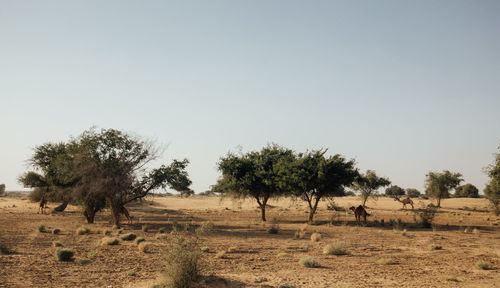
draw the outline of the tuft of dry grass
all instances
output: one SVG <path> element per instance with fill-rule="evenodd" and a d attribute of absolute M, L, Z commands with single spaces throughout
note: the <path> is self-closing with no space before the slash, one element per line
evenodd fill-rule
<path fill-rule="evenodd" d="M 321 234 L 317 233 L 313 233 L 311 236 L 311 241 L 314 242 L 318 242 L 320 241 L 322 237 L 321 238 Z"/>
<path fill-rule="evenodd" d="M 111 235 L 112 231 L 109 229 L 106 229 L 102 230 L 103 235 L 107 236 L 110 235 Z"/>
<path fill-rule="evenodd" d="M 238 251 L 238 248 L 234 246 L 227 248 L 227 252 L 230 253 L 234 253 Z"/>
<path fill-rule="evenodd" d="M 328 255 L 334 255 L 339 256 L 344 255 L 348 255 L 349 253 L 346 248 L 344 243 L 338 242 L 334 242 L 336 243 L 326 245 L 323 250 L 323 254 Z"/>
<path fill-rule="evenodd" d="M 307 257 L 304 257 L 299 260 L 299 264 L 305 267 L 310 268 L 314 268 L 318 266 L 318 264 L 314 258 L 309 256 L 305 256 Z"/>
<path fill-rule="evenodd" d="M 377 259 L 376 264 L 383 265 L 394 265 L 395 263 L 392 259 L 386 258 L 382 258 L 378 260 Z"/>
<path fill-rule="evenodd" d="M 122 240 L 127 241 L 132 241 L 137 237 L 136 234 L 132 233 L 128 233 L 123 235 L 119 238 Z"/>
<path fill-rule="evenodd" d="M 200 250 L 205 253 L 208 253 L 210 251 L 209 247 L 203 246 L 205 247 L 201 247 Z"/>
<path fill-rule="evenodd" d="M 276 224 L 274 224 L 266 231 L 270 234 L 278 234 L 279 232 L 279 226 Z"/>
<path fill-rule="evenodd" d="M 158 240 L 163 241 L 167 240 L 167 236 L 164 234 L 157 234 L 155 238 Z"/>
<path fill-rule="evenodd" d="M 117 238 L 109 237 L 105 237 L 100 241 L 100 245 L 103 246 L 110 245 L 108 246 L 117 245 L 119 244 L 119 240 Z"/>
<path fill-rule="evenodd" d="M 184 288 L 192 287 L 192 285 L 199 277 L 200 272 L 199 263 L 201 257 L 201 253 L 198 247 L 198 239 L 189 237 L 187 235 L 179 233 L 175 235 L 173 240 L 165 251 L 164 254 L 164 258 L 166 266 L 166 272 L 164 273 L 165 281 L 165 286 L 168 288 Z"/>
<path fill-rule="evenodd" d="M 9 254 L 11 252 L 9 248 L 9 246 L 7 242 L 4 238 L 2 234 L 0 232 L 0 255 Z"/>
<path fill-rule="evenodd" d="M 305 235 L 305 233 L 306 232 L 302 231 L 299 230 L 295 232 L 294 235 L 294 239 L 304 239 Z"/>
<path fill-rule="evenodd" d="M 489 268 L 489 264 L 487 262 L 480 260 L 476 263 L 476 265 L 477 267 L 482 270 L 488 270 Z"/>
<path fill-rule="evenodd" d="M 76 230 L 76 234 L 78 235 L 82 235 L 89 234 L 90 232 L 90 230 L 88 228 L 84 227 L 80 227 Z"/>
<path fill-rule="evenodd" d="M 442 248 L 442 246 L 441 245 L 433 244 L 429 246 L 429 250 L 441 250 Z"/>
<path fill-rule="evenodd" d="M 40 233 L 44 233 L 46 232 L 46 228 L 44 224 L 42 224 L 38 226 L 37 229 Z"/>
<path fill-rule="evenodd" d="M 224 251 L 220 251 L 222 252 L 218 252 L 215 256 L 215 258 L 220 259 L 225 259 L 226 257 L 226 252 Z"/>
<path fill-rule="evenodd" d="M 146 253 L 152 253 L 154 248 L 154 246 L 150 243 L 145 242 L 141 242 L 138 246 L 138 250 L 141 252 Z"/>
<path fill-rule="evenodd" d="M 277 254 L 277 257 L 281 258 L 286 257 L 290 256 L 289 255 L 289 254 L 285 252 L 281 252 Z"/>
<path fill-rule="evenodd" d="M 62 243 L 57 241 L 53 241 L 52 244 L 53 247 L 61 247 L 64 245 Z"/>
<path fill-rule="evenodd" d="M 140 243 L 145 241 L 146 240 L 142 237 L 139 237 L 135 239 L 134 243 L 137 245 L 141 244 Z"/>

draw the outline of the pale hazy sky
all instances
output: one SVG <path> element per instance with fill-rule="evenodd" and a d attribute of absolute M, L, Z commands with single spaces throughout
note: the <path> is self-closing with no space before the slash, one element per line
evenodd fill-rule
<path fill-rule="evenodd" d="M 169 144 L 162 161 L 187 157 L 191 162 L 189 170 L 196 193 L 208 189 L 217 179 L 216 161 L 224 154 L 241 146 L 243 151 L 259 149 L 271 141 L 298 150 L 328 148 L 331 153 L 339 153 L 356 160 L 361 170 L 372 169 L 403 188 L 412 187 L 423 190 L 426 172 L 448 170 L 463 173 L 465 180 L 482 190 L 487 180 L 481 169 L 493 161 L 500 139 L 500 1 L 238 1 L 234 0 L 222 1 L 8 1 L 0 0 L 0 183 L 5 183 L 8 190 L 20 189 L 16 179 L 24 170 L 33 147 L 47 142 L 64 141 L 94 125 L 100 128 L 115 128 L 157 139 L 159 143 Z"/>

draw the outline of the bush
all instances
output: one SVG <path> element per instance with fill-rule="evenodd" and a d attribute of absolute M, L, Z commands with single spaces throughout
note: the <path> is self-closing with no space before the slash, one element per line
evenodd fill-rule
<path fill-rule="evenodd" d="M 442 246 L 441 245 L 433 244 L 431 245 L 430 245 L 429 249 L 432 250 L 441 250 L 442 248 Z"/>
<path fill-rule="evenodd" d="M 185 235 L 181 234 L 176 234 L 173 241 L 165 252 L 166 272 L 164 275 L 166 279 L 165 283 L 167 287 L 176 288 L 191 287 L 193 282 L 196 281 L 199 276 L 199 262 L 201 255 L 199 248 L 197 248 L 198 243 L 196 238 L 189 238 Z"/>
<path fill-rule="evenodd" d="M 279 232 L 279 226 L 277 225 L 273 225 L 266 231 L 270 234 L 278 234 Z"/>
<path fill-rule="evenodd" d="M 488 270 L 489 268 L 489 267 L 488 263 L 487 263 L 483 261 L 479 260 L 476 264 L 477 267 L 482 270 Z"/>
<path fill-rule="evenodd" d="M 110 245 L 117 245 L 119 244 L 119 240 L 117 238 L 105 237 L 100 241 L 101 246 Z"/>
<path fill-rule="evenodd" d="M 330 244 L 326 245 L 323 250 L 323 253 L 327 255 L 336 255 L 338 256 L 343 255 L 347 255 L 349 254 L 343 243 L 337 242 L 332 245 Z"/>
<path fill-rule="evenodd" d="M 142 243 L 139 243 L 138 248 L 139 251 L 145 253 L 152 253 L 153 251 L 154 246 L 152 244 L 144 242 L 140 242 Z"/>
<path fill-rule="evenodd" d="M 391 259 L 387 258 L 382 258 L 378 260 L 377 259 L 376 264 L 383 265 L 392 265 L 396 263 Z"/>
<path fill-rule="evenodd" d="M 408 197 L 412 198 L 416 198 L 420 196 L 421 195 L 420 191 L 419 191 L 416 189 L 412 188 L 408 188 L 407 190 L 406 188 L 406 192 L 408 196 Z"/>
<path fill-rule="evenodd" d="M 59 261 L 63 261 L 67 262 L 69 261 L 73 261 L 74 251 L 73 249 L 67 248 L 58 248 L 56 251 L 56 257 Z"/>
<path fill-rule="evenodd" d="M 209 247 L 204 246 L 206 247 L 201 247 L 200 250 L 205 253 L 208 253 L 210 249 L 209 248 Z"/>
<path fill-rule="evenodd" d="M 122 235 L 120 238 L 125 241 L 131 241 L 135 239 L 136 239 L 136 234 L 132 233 L 127 233 L 129 234 Z"/>
<path fill-rule="evenodd" d="M 300 265 L 301 265 L 308 268 L 312 268 L 317 267 L 317 263 L 315 259 L 313 257 L 308 256 L 301 258 L 299 261 Z"/>
<path fill-rule="evenodd" d="M 62 247 L 63 246 L 61 242 L 55 241 L 53 241 L 52 244 L 53 247 Z"/>
<path fill-rule="evenodd" d="M 76 263 L 80 265 L 84 265 L 90 263 L 90 260 L 86 259 L 77 258 L 75 261 Z"/>
<path fill-rule="evenodd" d="M 157 234 L 155 238 L 158 240 L 163 241 L 167 240 L 167 236 L 164 234 Z"/>
<path fill-rule="evenodd" d="M 136 245 L 140 244 L 140 243 L 145 241 L 146 240 L 142 237 L 137 237 L 139 238 L 136 238 L 134 242 Z"/>
<path fill-rule="evenodd" d="M 420 209 L 416 212 L 419 218 L 419 222 L 422 226 L 424 228 L 431 228 L 433 220 L 437 211 L 437 207 L 429 205 L 429 206 Z"/>
<path fill-rule="evenodd" d="M 85 227 L 81 227 L 77 229 L 76 232 L 77 235 L 83 235 L 91 233 L 89 232 L 91 231 L 87 228 Z"/>
<path fill-rule="evenodd" d="M 313 233 L 311 236 L 311 241 L 316 242 L 320 241 L 321 239 L 321 234 L 317 233 Z"/>
<path fill-rule="evenodd" d="M 57 228 L 56 228 L 52 230 L 52 233 L 56 235 L 60 233 L 61 230 Z"/>
<path fill-rule="evenodd" d="M 42 233 L 46 232 L 46 228 L 45 225 L 42 224 L 37 227 L 38 231 Z"/>

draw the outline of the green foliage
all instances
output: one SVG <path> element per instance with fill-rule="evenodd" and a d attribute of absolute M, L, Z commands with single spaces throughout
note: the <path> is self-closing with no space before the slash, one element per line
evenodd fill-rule
<path fill-rule="evenodd" d="M 500 215 L 500 152 L 495 155 L 495 161 L 493 165 L 488 166 L 485 170 L 490 179 L 489 183 L 486 186 L 484 190 L 485 195 L 492 205 L 496 215 Z M 500 151 L 500 146 L 498 148 Z"/>
<path fill-rule="evenodd" d="M 36 171 L 28 171 L 20 177 L 19 181 L 27 187 L 42 189 L 33 194 L 31 198 L 39 200 L 43 194 L 52 197 L 57 196 L 65 201 L 71 200 L 84 206 L 84 213 L 89 223 L 94 222 L 94 215 L 105 207 L 106 200 L 111 209 L 114 223 L 118 227 L 120 214 L 126 212 L 124 205 L 138 198 L 142 198 L 155 189 L 168 187 L 178 191 L 189 191 L 191 183 L 185 170 L 189 162 L 185 159 L 181 161 L 175 160 L 168 166 L 164 165 L 148 171 L 144 167 L 159 156 L 158 149 L 150 142 L 114 129 L 103 129 L 98 132 L 94 129 L 89 129 L 66 143 L 49 143 L 36 147 L 34 154 L 28 161 Z"/>
<path fill-rule="evenodd" d="M 401 196 L 405 195 L 405 190 L 402 188 L 396 185 L 389 186 L 391 187 L 386 188 L 385 193 L 386 196 Z"/>
<path fill-rule="evenodd" d="M 455 188 L 455 192 L 454 197 L 461 198 L 479 198 L 479 192 L 477 188 L 473 185 L 469 183 L 468 184 L 462 185 Z"/>
<path fill-rule="evenodd" d="M 407 193 L 408 197 L 412 198 L 416 198 L 420 196 L 421 194 L 419 190 L 412 188 L 407 188 L 406 191 L 406 195 Z"/>
<path fill-rule="evenodd" d="M 273 144 L 265 147 L 260 151 L 255 151 L 244 154 L 239 154 L 229 153 L 224 157 L 221 158 L 218 164 L 218 169 L 223 175 L 211 189 L 237 198 L 254 198 L 261 209 L 261 219 L 266 222 L 265 214 L 265 210 L 268 200 L 272 197 L 278 197 L 282 195 L 286 192 L 286 184 L 284 176 L 290 164 L 294 159 L 294 154 L 292 150 Z"/>
<path fill-rule="evenodd" d="M 437 200 L 437 206 L 440 207 L 440 203 L 442 198 L 450 198 L 450 190 L 455 188 L 463 181 L 461 173 L 453 173 L 445 169 L 442 173 L 436 172 L 429 172 L 426 176 L 426 184 L 425 191 L 426 195 Z"/>
<path fill-rule="evenodd" d="M 295 156 L 295 159 L 284 172 L 286 185 L 293 195 L 307 202 L 309 207 L 309 222 L 313 222 L 313 217 L 317 209 L 318 204 L 320 200 L 326 197 L 340 196 L 344 195 L 344 188 L 351 185 L 358 175 L 354 160 L 347 160 L 338 154 L 331 156 L 325 156 L 326 150 L 319 150 L 305 153 L 301 153 Z"/>
<path fill-rule="evenodd" d="M 375 172 L 376 171 L 368 170 L 365 174 L 360 175 L 355 181 L 353 189 L 361 193 L 362 203 L 363 207 L 364 206 L 369 197 L 376 197 L 377 189 L 390 185 L 391 183 L 389 179 L 377 176 Z"/>
<path fill-rule="evenodd" d="M 4 184 L 0 184 L 0 196 L 3 196 L 4 192 L 5 194 L 6 185 Z"/>
<path fill-rule="evenodd" d="M 74 251 L 73 249 L 67 248 L 58 248 L 55 253 L 56 254 L 56 258 L 60 261 L 64 261 L 68 262 L 69 261 L 73 261 Z"/>

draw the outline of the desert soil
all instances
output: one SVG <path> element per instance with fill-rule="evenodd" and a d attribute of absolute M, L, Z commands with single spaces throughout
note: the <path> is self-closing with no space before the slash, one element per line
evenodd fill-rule
<path fill-rule="evenodd" d="M 500 218 L 488 212 L 488 202 L 483 199 L 446 199 L 436 215 L 433 228 L 424 229 L 415 224 L 416 213 L 410 209 L 403 210 L 401 203 L 385 198 L 368 202 L 368 225 L 358 227 L 351 212 L 328 210 L 326 203 L 322 203 L 312 226 L 307 224 L 307 207 L 303 202 L 286 199 L 271 201 L 267 213 L 268 223 L 264 224 L 260 221 L 260 212 L 255 202 L 222 200 L 217 197 L 194 196 L 190 198 L 166 197 L 149 199 L 128 208 L 134 217 L 132 224 L 123 223 L 123 231 L 112 230 L 108 211 L 101 212 L 93 225 L 86 225 L 79 207 L 71 206 L 62 214 L 37 214 L 37 203 L 33 203 L 24 198 L 0 198 L 0 231 L 13 253 L 0 256 L 0 287 L 149 287 L 161 281 L 165 263 L 162 252 L 171 240 L 174 226 L 192 231 L 202 224 L 213 223 L 214 228 L 201 238 L 201 246 L 209 247 L 209 253 L 203 253 L 202 265 L 203 275 L 210 276 L 201 287 L 276 287 L 287 284 L 296 287 L 500 287 Z M 133 232 L 153 245 L 151 253 L 141 253 L 133 242 L 123 240 L 117 246 L 102 246 L 98 244 L 107 228 L 115 235 Z M 54 240 L 75 251 L 75 259 L 88 261 L 60 262 L 55 258 Z M 349 254 L 340 256 L 322 254 L 326 244 L 341 245 Z M 344 208 L 361 203 L 358 197 L 335 198 L 336 206 Z M 309 269 L 300 265 L 299 259 L 309 255 L 317 261 L 318 267 Z M 83 226 L 90 229 L 90 235 L 77 235 L 76 229 Z M 424 200 L 415 200 L 415 210 L 431 202 Z M 490 268 L 486 270 L 478 269 L 477 261 L 487 262 Z M 376 264 L 379 259 L 391 259 L 394 263 L 390 265 Z M 321 233 L 321 239 L 315 243 L 311 239 L 311 233 Z M 279 228 L 277 235 L 268 233 L 269 228 L 274 225 Z M 293 239 L 298 230 L 302 232 L 303 239 Z M 157 239 L 161 228 L 165 230 L 164 239 Z M 47 232 L 38 232 L 39 225 L 45 225 Z M 56 228 L 62 231 L 57 235 L 49 232 Z M 150 228 L 146 233 L 141 227 L 147 224 Z M 215 256 L 225 250 L 224 258 Z M 58 203 L 49 203 L 51 209 Z M 441 246 L 438 250 L 431 248 Z"/>

